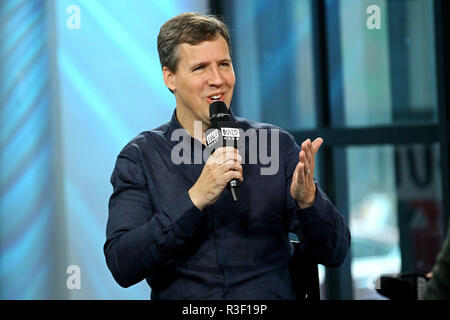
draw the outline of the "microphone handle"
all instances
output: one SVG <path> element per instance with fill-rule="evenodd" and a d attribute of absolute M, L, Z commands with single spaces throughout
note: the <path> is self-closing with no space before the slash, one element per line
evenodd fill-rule
<path fill-rule="evenodd" d="M 229 193 L 231 197 L 233 202 L 238 202 L 240 198 L 240 182 L 238 179 L 234 178 L 228 182 L 227 187 Z M 237 148 L 236 141 L 234 141 L 234 147 Z"/>
<path fill-rule="evenodd" d="M 228 182 L 227 187 L 228 192 L 229 192 L 233 202 L 235 202 L 239 201 L 240 195 L 240 182 L 238 179 L 234 178 Z"/>
<path fill-rule="evenodd" d="M 240 195 L 240 182 L 238 179 L 234 178 L 228 182 L 226 187 L 228 191 L 229 192 L 233 202 L 235 202 L 239 201 Z M 215 153 L 215 149 L 213 149 L 211 154 Z"/>

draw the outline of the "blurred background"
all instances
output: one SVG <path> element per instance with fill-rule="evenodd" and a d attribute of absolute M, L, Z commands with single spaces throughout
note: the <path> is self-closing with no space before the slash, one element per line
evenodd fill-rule
<path fill-rule="evenodd" d="M 128 141 L 142 131 L 152 129 L 170 120 L 175 104 L 174 98 L 164 85 L 156 47 L 156 39 L 160 26 L 173 16 L 188 11 L 220 14 L 230 27 L 233 47 L 233 62 L 237 79 L 232 108 L 237 115 L 257 121 L 270 122 L 290 131 L 299 143 L 307 138 L 324 137 L 325 143 L 319 154 L 316 178 L 349 223 L 352 235 L 351 253 L 341 267 L 335 269 L 319 268 L 322 299 L 384 299 L 375 291 L 375 280 L 380 274 L 401 273 L 426 273 L 431 270 L 444 238 L 449 214 L 449 166 L 448 63 L 447 6 L 444 1 L 422 0 L 166 0 L 0 0 L 0 299 L 148 299 L 151 291 L 145 281 L 125 290 L 116 284 L 107 268 L 103 253 L 108 202 L 112 189 L 109 180 L 118 153 Z M 73 286 L 74 269 L 79 276 L 79 286 Z"/>

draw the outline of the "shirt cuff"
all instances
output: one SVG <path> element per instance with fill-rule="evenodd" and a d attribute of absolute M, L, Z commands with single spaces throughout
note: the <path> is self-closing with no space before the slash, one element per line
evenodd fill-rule
<path fill-rule="evenodd" d="M 295 202 L 299 215 L 304 219 L 312 218 L 313 220 L 319 219 L 327 221 L 327 197 L 316 183 L 316 195 L 315 199 L 313 203 L 310 207 L 302 209 L 298 204 L 296 200 Z"/>

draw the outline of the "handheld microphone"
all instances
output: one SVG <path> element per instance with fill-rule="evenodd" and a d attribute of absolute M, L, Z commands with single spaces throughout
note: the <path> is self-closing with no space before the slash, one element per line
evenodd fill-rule
<path fill-rule="evenodd" d="M 227 146 L 232 146 L 237 148 L 237 144 L 240 138 L 240 126 L 232 120 L 226 105 L 223 101 L 214 101 L 210 106 L 209 110 L 210 114 L 211 127 L 205 131 L 205 135 L 207 147 L 212 148 L 211 155 L 218 147 Z M 240 197 L 239 189 L 240 187 L 240 181 L 235 178 L 228 182 L 227 187 L 228 192 L 229 192 L 233 202 L 237 202 Z"/>

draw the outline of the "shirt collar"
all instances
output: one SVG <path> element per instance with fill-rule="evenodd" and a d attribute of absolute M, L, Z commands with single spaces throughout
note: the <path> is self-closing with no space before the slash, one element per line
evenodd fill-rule
<path fill-rule="evenodd" d="M 188 132 L 188 131 L 183 128 L 177 118 L 176 113 L 176 108 L 172 114 L 172 118 L 168 124 L 168 129 L 165 135 L 170 144 L 173 146 L 177 144 L 182 143 L 182 147 L 183 152 L 190 152 L 192 157 L 194 157 L 193 150 L 196 150 L 195 145 L 198 145 L 202 149 L 206 148 L 201 142 L 193 138 Z M 180 141 L 172 140 L 173 131 L 178 129 L 182 129 L 181 135 L 185 137 Z M 230 110 L 230 117 L 231 121 L 235 122 L 237 121 L 231 109 Z M 203 156 L 201 161 L 204 161 Z"/>
<path fill-rule="evenodd" d="M 172 115 L 172 117 L 169 123 L 169 125 L 171 129 L 170 131 L 172 132 L 173 130 L 183 128 L 179 122 L 176 115 L 176 107 Z M 230 107 L 229 112 L 230 110 L 230 117 L 232 122 L 236 122 L 236 120 L 235 116 L 233 112 Z"/>

